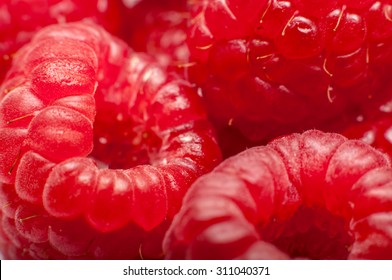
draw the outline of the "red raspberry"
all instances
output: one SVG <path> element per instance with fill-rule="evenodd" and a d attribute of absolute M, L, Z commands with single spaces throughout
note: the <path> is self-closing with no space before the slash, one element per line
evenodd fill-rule
<path fill-rule="evenodd" d="M 11 63 L 13 57 L 18 49 L 30 40 L 35 33 L 41 28 L 50 24 L 76 21 L 84 19 L 92 20 L 101 24 L 111 32 L 117 33 L 119 28 L 119 12 L 120 7 L 118 1 L 98 0 L 91 0 L 87 1 L 75 0 L 5 0 L 0 3 L 0 83 L 3 79 L 5 74 Z"/>
<path fill-rule="evenodd" d="M 194 66 L 189 68 L 190 75 L 201 87 L 208 106 L 209 113 L 218 127 L 222 130 L 239 131 L 248 140 L 262 143 L 271 138 L 288 133 L 316 127 L 322 128 L 325 123 L 345 112 L 379 97 L 379 89 L 382 88 L 392 68 L 392 5 L 390 1 L 304 0 L 270 0 L 234 1 L 200 0 L 189 1 L 191 12 L 188 43 L 190 48 L 190 61 Z"/>
<path fill-rule="evenodd" d="M 125 12 L 123 16 L 124 20 L 122 24 L 123 30 L 123 37 L 133 49 L 151 54 L 157 57 L 161 64 L 167 65 L 174 70 L 181 72 L 183 67 L 188 65 L 183 63 L 189 59 L 189 51 L 185 43 L 186 37 L 187 20 L 189 16 L 186 4 L 186 0 L 172 0 L 166 1 L 144 0 L 139 2 L 135 5 L 132 0 L 128 5 L 129 7 Z"/>
<path fill-rule="evenodd" d="M 359 139 L 386 153 L 392 158 L 392 98 L 391 100 L 392 92 L 392 86 L 389 82 L 385 87 L 383 94 L 386 97 L 381 102 L 377 102 L 373 104 L 369 104 L 351 116 L 351 120 L 346 124 L 340 127 L 339 130 L 347 137 L 353 139 Z"/>
<path fill-rule="evenodd" d="M 372 146 L 386 153 L 391 157 L 392 155 L 392 121 L 391 117 L 387 117 L 369 121 L 360 122 L 349 127 L 342 133 L 347 137 L 353 139 L 359 139 Z"/>
<path fill-rule="evenodd" d="M 392 217 L 392 169 L 388 157 L 370 146 L 358 140 L 349 140 L 339 134 L 325 133 L 315 130 L 311 130 L 301 134 L 292 134 L 273 141 L 266 146 L 254 147 L 224 161 L 210 173 L 201 177 L 194 183 L 185 197 L 182 208 L 175 218 L 164 240 L 164 250 L 168 259 L 271 259 L 294 258 L 329 259 L 392 259 L 392 239 L 390 228 Z"/>
<path fill-rule="evenodd" d="M 220 152 L 199 96 L 187 82 L 169 73 L 146 54 L 132 52 L 124 43 L 93 24 L 81 23 L 51 25 L 38 32 L 30 42 L 21 49 L 0 91 L 2 98 L 0 105 L 0 174 L 2 214 L 1 248 L 6 258 L 70 258 L 75 259 L 158 258 L 162 257 L 161 241 L 164 233 L 181 204 L 184 193 L 196 178 L 212 169 L 220 159 Z"/>

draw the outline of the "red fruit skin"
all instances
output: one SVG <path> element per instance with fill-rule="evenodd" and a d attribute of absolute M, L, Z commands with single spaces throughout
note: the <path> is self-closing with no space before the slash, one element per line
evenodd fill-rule
<path fill-rule="evenodd" d="M 205 99 L 210 117 L 219 131 L 221 145 L 229 148 L 224 153 L 226 157 L 234 154 L 230 150 L 242 150 L 248 147 L 266 143 L 275 137 L 312 128 L 324 129 L 331 122 L 339 123 L 339 116 L 354 111 L 384 97 L 382 91 L 389 78 L 392 63 L 391 5 L 390 1 L 367 1 L 363 5 L 350 1 L 317 1 L 299 0 L 279 1 L 275 0 L 229 1 L 204 0 L 188 2 L 191 15 L 189 22 L 187 42 L 190 52 L 188 75 L 201 89 L 202 94 Z M 240 135 L 229 139 L 225 136 L 228 130 Z M 236 138 L 245 138 L 239 144 Z"/>
<path fill-rule="evenodd" d="M 392 138 L 391 134 L 392 130 L 392 113 L 391 101 L 392 87 L 390 83 L 386 84 L 382 93 L 383 95 L 383 99 L 372 103 L 349 115 L 348 122 L 335 128 L 337 130 L 347 137 L 353 139 L 358 139 L 386 153 L 391 157 L 392 155 Z"/>
<path fill-rule="evenodd" d="M 356 123 L 344 130 L 343 132 L 346 137 L 354 139 L 358 139 L 377 148 L 378 149 L 386 153 L 390 156 L 392 155 L 392 149 L 391 128 L 392 120 L 389 116 L 372 121 L 368 121 Z"/>
<path fill-rule="evenodd" d="M 326 259 L 391 259 L 392 241 L 390 231 L 390 220 L 392 187 L 390 178 L 392 173 L 391 163 L 387 155 L 358 140 L 350 140 L 338 134 L 311 130 L 300 134 L 293 134 L 276 139 L 265 146 L 253 147 L 225 160 L 211 172 L 197 179 L 185 196 L 181 209 L 174 219 L 164 239 L 164 250 L 167 259 L 284 259 L 295 258 Z"/>
<path fill-rule="evenodd" d="M 94 0 L 90 1 L 70 0 L 42 0 L 28 1 L 24 0 L 10 1 L 6 0 L 0 4 L 0 83 L 4 79 L 6 72 L 10 67 L 14 56 L 17 55 L 17 50 L 32 39 L 35 33 L 44 27 L 52 24 L 70 22 L 85 20 L 96 22 L 112 33 L 118 34 L 120 26 L 120 11 L 121 7 L 119 1 L 102 1 Z"/>
<path fill-rule="evenodd" d="M 156 57 L 161 65 L 166 65 L 171 69 L 179 73 L 183 72 L 184 67 L 187 67 L 187 63 L 189 56 L 189 51 L 185 42 L 186 38 L 187 19 L 189 16 L 186 0 L 161 1 L 149 0 L 143 0 L 131 5 L 126 2 L 126 7 L 123 11 L 122 33 L 121 37 L 136 51 L 146 52 Z"/>
<path fill-rule="evenodd" d="M 80 216 L 85 210 L 87 206 L 86 202 L 90 195 L 91 190 L 88 185 L 92 183 L 97 184 L 93 181 L 97 178 L 97 172 L 95 164 L 92 160 L 84 158 L 79 158 L 75 157 L 57 164 L 51 171 L 46 181 L 46 186 L 41 194 L 45 209 L 51 209 L 52 215 L 57 217 L 72 218 Z M 56 200 L 50 198 L 56 196 Z"/>
<path fill-rule="evenodd" d="M 165 231 L 181 205 L 182 198 L 189 187 L 198 177 L 214 168 L 222 159 L 213 128 L 207 119 L 205 109 L 200 98 L 190 84 L 175 74 L 171 74 L 153 58 L 146 54 L 133 52 L 125 43 L 115 38 L 102 28 L 90 23 L 78 22 L 48 26 L 38 32 L 31 42 L 23 47 L 16 58 L 7 78 L 0 88 L 0 140 L 0 176 L 2 187 L 0 201 L 7 206 L 2 211 L 6 227 L 2 250 L 6 258 L 49 258 L 70 259 L 163 258 L 161 244 Z M 127 248 L 116 251 L 109 244 L 119 249 L 121 243 L 128 244 Z M 115 242 L 109 241 L 112 237 L 122 238 Z"/>

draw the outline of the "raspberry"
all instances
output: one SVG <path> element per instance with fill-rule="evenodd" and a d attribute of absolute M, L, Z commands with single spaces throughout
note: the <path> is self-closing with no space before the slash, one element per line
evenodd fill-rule
<path fill-rule="evenodd" d="M 359 139 L 372 146 L 386 153 L 390 156 L 392 156 L 392 138 L 391 119 L 386 117 L 387 118 L 382 118 L 371 121 L 367 121 L 358 123 L 351 126 L 346 129 L 343 133 L 346 137 L 353 139 Z"/>
<path fill-rule="evenodd" d="M 172 69 L 180 72 L 183 66 L 183 62 L 188 60 L 189 52 L 185 43 L 186 35 L 187 19 L 189 15 L 186 5 L 186 0 L 157 1 L 153 0 L 144 0 L 132 5 L 128 4 L 129 8 L 125 10 L 123 26 L 123 36 L 130 46 L 137 51 L 144 51 L 157 57 L 161 64 L 167 65 Z"/>
<path fill-rule="evenodd" d="M 190 25 L 188 29 L 188 43 L 190 50 L 190 65 L 188 69 L 191 79 L 199 84 L 208 107 L 208 113 L 224 136 L 227 130 L 240 134 L 248 141 L 260 144 L 278 136 L 317 127 L 322 130 L 325 124 L 338 117 L 345 112 L 353 110 L 381 97 L 380 90 L 388 79 L 392 63 L 392 7 L 389 1 L 353 1 L 273 0 L 227 1 L 203 0 L 189 2 L 191 13 Z M 230 140 L 221 135 L 223 144 L 230 146 Z"/>
<path fill-rule="evenodd" d="M 370 146 L 358 140 L 349 140 L 339 134 L 311 130 L 301 134 L 291 134 L 275 140 L 266 145 L 251 148 L 225 160 L 210 173 L 199 178 L 192 186 L 186 195 L 181 209 L 174 219 L 164 240 L 164 250 L 168 259 L 276 259 L 299 258 L 324 259 L 391 259 L 392 238 L 389 228 L 391 221 L 392 168 L 388 157 Z"/>
<path fill-rule="evenodd" d="M 12 57 L 16 54 L 17 50 L 31 39 L 34 34 L 41 28 L 48 25 L 56 23 L 72 22 L 84 19 L 92 20 L 101 24 L 111 32 L 116 33 L 119 31 L 119 6 L 118 1 L 101 1 L 95 0 L 91 1 L 69 0 L 41 0 L 29 1 L 23 0 L 11 1 L 7 0 L 0 3 L 0 82 L 3 80 L 4 76 L 12 61 Z"/>
<path fill-rule="evenodd" d="M 162 258 L 161 244 L 163 236 L 173 217 L 180 207 L 183 195 L 196 178 L 212 169 L 220 160 L 220 151 L 200 98 L 189 83 L 170 73 L 147 54 L 133 52 L 125 44 L 94 24 L 80 22 L 48 26 L 41 30 L 20 51 L 0 90 L 2 98 L 0 105 L 0 175 L 2 214 L 1 250 L 6 258 L 85 259 Z"/>
<path fill-rule="evenodd" d="M 359 111 L 352 114 L 348 123 L 337 128 L 345 136 L 352 139 L 359 139 L 386 153 L 390 156 L 392 156 L 392 129 L 391 125 L 392 111 L 392 105 L 391 98 L 392 88 L 390 83 L 385 85 L 383 92 L 384 99 L 364 107 Z"/>

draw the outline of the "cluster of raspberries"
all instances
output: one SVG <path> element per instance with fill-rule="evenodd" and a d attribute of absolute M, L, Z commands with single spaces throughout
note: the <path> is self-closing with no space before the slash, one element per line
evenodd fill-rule
<path fill-rule="evenodd" d="M 392 259 L 392 2 L 388 0 L 110 0 L 4 0 L 0 5 L 0 255 L 7 259 L 338 259 Z"/>

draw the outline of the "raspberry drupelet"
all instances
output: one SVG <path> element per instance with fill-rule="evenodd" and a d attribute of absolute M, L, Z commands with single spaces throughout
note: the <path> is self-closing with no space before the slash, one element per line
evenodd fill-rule
<path fill-rule="evenodd" d="M 186 0 L 172 0 L 166 1 L 144 0 L 137 3 L 124 10 L 122 26 L 122 36 L 127 43 L 135 50 L 149 53 L 157 58 L 161 64 L 166 65 L 170 68 L 179 73 L 183 73 L 184 61 L 188 61 L 189 55 L 189 51 L 185 42 L 186 38 L 187 20 L 189 17 Z"/>
<path fill-rule="evenodd" d="M 106 29 L 112 33 L 118 33 L 120 26 L 120 0 L 91 0 L 87 1 L 77 0 L 3 0 L 0 4 L 0 84 L 12 62 L 12 58 L 16 55 L 17 50 L 31 39 L 38 30 L 51 24 L 70 22 L 82 20 L 93 21 L 102 25 Z"/>

